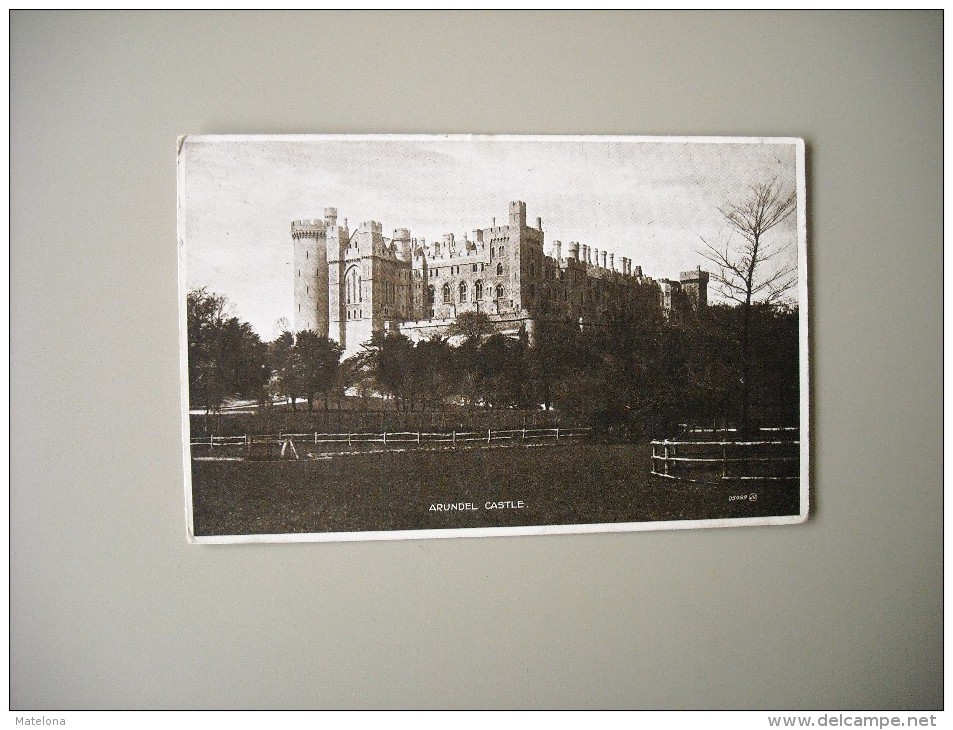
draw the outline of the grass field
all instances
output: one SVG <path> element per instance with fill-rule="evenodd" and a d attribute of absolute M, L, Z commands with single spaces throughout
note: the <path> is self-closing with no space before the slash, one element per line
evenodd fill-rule
<path fill-rule="evenodd" d="M 192 461 L 194 530 L 198 536 L 251 534 L 457 528 L 702 519 L 798 514 L 798 487 L 796 483 L 746 484 L 742 486 L 682 483 L 651 476 L 649 445 L 560 444 L 533 447 L 487 448 L 352 455 L 329 459 L 274 462 L 230 461 Z M 438 513 L 429 509 L 432 504 L 472 503 L 479 509 Z M 486 502 L 523 501 L 522 509 L 486 509 Z"/>

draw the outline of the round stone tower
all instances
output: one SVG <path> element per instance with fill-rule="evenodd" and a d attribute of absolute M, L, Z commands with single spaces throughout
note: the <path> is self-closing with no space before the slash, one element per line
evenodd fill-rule
<path fill-rule="evenodd" d="M 294 250 L 293 260 L 294 268 L 294 301 L 293 324 L 295 332 L 310 330 L 321 336 L 327 337 L 329 320 L 328 269 L 325 224 L 324 220 L 306 219 L 293 221 L 291 227 Z"/>

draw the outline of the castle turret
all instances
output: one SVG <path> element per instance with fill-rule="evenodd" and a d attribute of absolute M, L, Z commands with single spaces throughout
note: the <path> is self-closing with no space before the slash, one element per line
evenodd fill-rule
<path fill-rule="evenodd" d="M 609 253 L 608 258 L 609 263 L 608 267 L 612 270 L 614 271 L 615 270 L 614 261 L 614 253 Z"/>
<path fill-rule="evenodd" d="M 333 207 L 326 207 L 324 210 L 324 222 L 326 227 L 332 227 L 337 225 L 337 208 Z M 346 219 L 344 224 L 346 227 Z"/>
<path fill-rule="evenodd" d="M 524 228 L 526 227 L 526 204 L 522 201 L 511 201 L 509 205 L 509 225 Z"/>
<path fill-rule="evenodd" d="M 405 260 L 410 260 L 412 255 L 412 241 L 409 229 L 405 228 L 399 228 L 394 230 L 393 235 L 393 242 L 395 250 L 399 257 Z"/>
<path fill-rule="evenodd" d="M 561 259 L 562 250 L 562 246 L 561 241 L 557 240 L 554 243 L 554 255 L 557 262 Z"/>
<path fill-rule="evenodd" d="M 697 311 L 704 310 L 707 306 L 707 287 L 709 280 L 709 273 L 703 270 L 698 265 L 695 270 L 680 273 L 680 282 L 683 290 L 687 295 L 693 309 Z"/>
<path fill-rule="evenodd" d="M 580 259 L 580 243 L 573 241 L 569 242 L 569 257 L 577 261 L 577 263 Z"/>
<path fill-rule="evenodd" d="M 601 264 L 602 268 L 606 268 L 607 266 L 607 256 L 608 256 L 607 252 L 603 250 L 601 253 Z"/>
<path fill-rule="evenodd" d="M 294 248 L 293 256 L 294 276 L 294 298 L 293 327 L 295 332 L 309 330 L 321 336 L 328 336 L 328 271 L 325 222 L 315 218 L 292 221 L 291 232 Z"/>

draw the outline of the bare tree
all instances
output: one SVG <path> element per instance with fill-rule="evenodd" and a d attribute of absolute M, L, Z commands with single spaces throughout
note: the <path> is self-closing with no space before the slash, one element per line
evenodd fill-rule
<path fill-rule="evenodd" d="M 750 340 L 751 312 L 753 304 L 777 304 L 797 282 L 797 265 L 786 259 L 784 241 L 774 237 L 764 238 L 766 234 L 794 212 L 797 201 L 795 192 L 785 193 L 777 179 L 752 186 L 746 195 L 737 202 L 729 202 L 718 209 L 729 226 L 728 234 L 712 242 L 702 238 L 705 247 L 700 253 L 717 268 L 711 275 L 717 288 L 724 297 L 742 305 L 741 362 L 741 378 L 740 429 L 748 429 L 751 385 Z M 740 241 L 733 234 L 739 234 Z"/>

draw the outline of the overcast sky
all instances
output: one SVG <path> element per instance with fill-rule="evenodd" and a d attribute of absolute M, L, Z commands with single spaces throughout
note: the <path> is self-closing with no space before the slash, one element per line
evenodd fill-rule
<path fill-rule="evenodd" d="M 187 288 L 204 287 L 229 299 L 234 314 L 249 322 L 266 341 L 276 336 L 278 318 L 291 319 L 293 291 L 291 219 L 322 218 L 324 207 L 336 207 L 353 231 L 362 220 L 381 221 L 385 237 L 401 226 L 430 242 L 451 231 L 457 235 L 507 220 L 509 200 L 525 200 L 530 226 L 541 216 L 548 254 L 553 241 L 577 241 L 617 255 L 629 257 L 648 277 L 671 278 L 697 265 L 711 269 L 699 253 L 702 237 L 716 237 L 728 230 L 717 208 L 728 200 L 741 200 L 751 185 L 777 177 L 786 192 L 796 189 L 796 146 L 792 143 L 678 143 L 617 138 L 527 139 L 474 138 L 212 137 L 187 137 L 179 158 L 180 236 L 184 242 Z M 788 250 L 793 263 L 797 250 L 796 220 L 793 215 L 770 234 Z"/>

